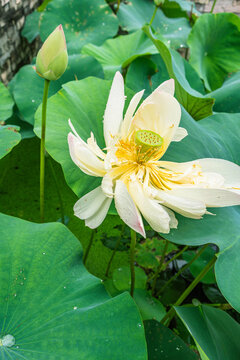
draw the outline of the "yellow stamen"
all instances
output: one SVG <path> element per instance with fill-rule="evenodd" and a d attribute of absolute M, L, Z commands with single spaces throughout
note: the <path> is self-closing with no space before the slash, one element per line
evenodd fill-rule
<path fill-rule="evenodd" d="M 117 148 L 115 153 L 117 160 L 116 162 L 112 164 L 112 169 L 109 174 L 114 179 L 120 179 L 127 182 L 133 177 L 138 178 L 144 185 L 146 189 L 148 186 L 163 190 L 172 190 L 176 185 L 185 184 L 194 184 L 196 180 L 202 173 L 201 167 L 197 164 L 192 164 L 183 171 L 177 171 L 168 168 L 168 165 L 160 161 L 161 158 L 165 150 L 162 144 L 161 137 L 153 132 L 144 130 L 139 131 L 130 134 L 127 138 L 123 138 L 118 141 L 115 146 Z M 145 146 L 145 150 L 143 151 L 144 146 Z"/>

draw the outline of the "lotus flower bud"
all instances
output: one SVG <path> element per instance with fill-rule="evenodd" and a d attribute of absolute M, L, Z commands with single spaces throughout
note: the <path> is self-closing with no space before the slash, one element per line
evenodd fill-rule
<path fill-rule="evenodd" d="M 159 6 L 163 4 L 165 0 L 154 0 L 154 4 L 157 6 Z"/>
<path fill-rule="evenodd" d="M 36 64 L 36 70 L 37 74 L 47 80 L 57 80 L 62 76 L 66 69 L 68 62 L 68 57 L 65 37 L 62 25 L 59 25 L 48 37 L 43 44 L 37 55 Z"/>

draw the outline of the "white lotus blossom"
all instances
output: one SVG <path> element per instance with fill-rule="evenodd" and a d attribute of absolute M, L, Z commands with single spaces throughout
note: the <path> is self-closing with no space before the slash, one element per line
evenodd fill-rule
<path fill-rule="evenodd" d="M 133 96 L 123 119 L 123 112 L 125 100 L 123 77 L 118 71 L 114 77 L 106 107 L 103 124 L 106 148 L 103 152 L 97 144 L 92 133 L 87 143 L 82 140 L 69 121 L 73 133 L 68 134 L 70 154 L 73 161 L 83 172 L 91 176 L 102 177 L 101 185 L 78 200 L 74 207 L 75 215 L 84 220 L 86 225 L 91 228 L 96 228 L 102 223 L 108 212 L 111 203 L 114 198 L 116 209 L 121 219 L 131 228 L 145 237 L 142 215 L 155 231 L 168 234 L 171 228 L 177 228 L 178 222 L 173 211 L 191 219 L 201 219 L 204 214 L 210 214 L 206 207 L 220 207 L 236 205 L 240 205 L 240 167 L 232 162 L 221 159 L 206 158 L 184 163 L 178 163 L 160 160 L 172 141 L 180 141 L 187 135 L 187 131 L 179 126 L 181 115 L 181 109 L 179 103 L 174 97 L 174 80 L 169 80 L 160 85 L 150 96 L 145 99 L 136 111 L 138 105 L 143 95 L 144 89 Z"/>

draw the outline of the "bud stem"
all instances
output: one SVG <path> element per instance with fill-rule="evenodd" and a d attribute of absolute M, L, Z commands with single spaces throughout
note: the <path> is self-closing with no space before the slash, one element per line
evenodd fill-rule
<path fill-rule="evenodd" d="M 121 0 L 117 0 L 117 4 L 116 13 L 116 15 L 118 11 L 120 6 Z"/>
<path fill-rule="evenodd" d="M 45 79 L 44 86 L 43 98 L 42 109 L 41 139 L 40 154 L 40 218 L 41 222 L 44 222 L 44 189 L 45 169 L 45 144 L 46 124 L 46 117 L 47 103 L 48 93 L 50 81 Z"/>
<path fill-rule="evenodd" d="M 214 0 L 212 7 L 210 11 L 210 13 L 213 13 L 217 0 Z"/>
<path fill-rule="evenodd" d="M 136 233 L 135 231 L 131 229 L 131 236 L 130 253 L 130 262 L 131 280 L 131 285 L 130 294 L 133 298 L 134 293 L 135 283 L 135 276 L 134 259 L 135 254 L 136 238 Z"/>
<path fill-rule="evenodd" d="M 59 189 L 59 184 L 56 173 L 54 169 L 52 158 L 49 156 L 47 157 L 49 166 L 52 174 L 53 179 L 55 183 L 56 191 L 58 195 L 60 208 L 61 218 L 62 225 L 63 224 L 65 224 L 64 211 L 63 200 L 61 194 L 60 187 Z"/>
<path fill-rule="evenodd" d="M 156 5 L 151 19 L 149 23 L 150 27 L 152 24 L 154 19 L 157 12 L 158 7 Z"/>

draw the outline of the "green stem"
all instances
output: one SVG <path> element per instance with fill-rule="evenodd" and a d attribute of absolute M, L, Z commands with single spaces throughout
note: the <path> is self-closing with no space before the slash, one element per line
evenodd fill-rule
<path fill-rule="evenodd" d="M 117 4 L 116 13 L 116 15 L 118 11 L 120 6 L 121 0 L 117 0 Z"/>
<path fill-rule="evenodd" d="M 173 306 L 178 306 L 182 304 L 182 303 L 192 291 L 196 286 L 213 266 L 216 260 L 216 259 L 215 255 L 210 261 L 202 270 L 198 275 L 193 281 L 182 294 Z M 174 307 L 171 307 L 171 308 L 161 321 L 162 324 L 166 324 L 167 323 L 169 324 L 173 317 L 174 317 L 175 311 Z"/>
<path fill-rule="evenodd" d="M 86 250 L 84 254 L 83 261 L 84 265 L 86 263 L 91 247 L 93 243 L 94 236 L 96 231 L 96 229 L 93 229 L 91 233 L 91 236 Z"/>
<path fill-rule="evenodd" d="M 189 16 L 189 21 L 192 26 L 193 24 L 193 5 L 192 3 L 191 10 Z M 186 60 L 186 57 L 185 58 Z"/>
<path fill-rule="evenodd" d="M 165 270 L 169 264 L 176 259 L 184 252 L 188 249 L 188 245 L 186 245 L 183 249 L 174 255 L 169 261 L 165 263 Z"/>
<path fill-rule="evenodd" d="M 152 292 L 152 296 L 154 295 L 156 286 L 157 279 L 162 268 L 162 267 L 165 257 L 169 244 L 169 241 L 168 240 L 164 240 L 166 241 L 165 244 L 163 251 L 161 255 L 161 257 L 160 262 L 153 279 Z"/>
<path fill-rule="evenodd" d="M 48 93 L 50 81 L 45 79 L 44 86 L 43 98 L 42 107 L 42 118 L 41 137 L 40 158 L 40 218 L 41 222 L 44 222 L 44 188 L 45 168 L 45 144 L 46 124 L 46 117 L 47 103 Z"/>
<path fill-rule="evenodd" d="M 156 5 L 151 19 L 149 23 L 149 26 L 151 26 L 156 15 L 158 7 Z"/>
<path fill-rule="evenodd" d="M 189 52 L 189 47 L 187 47 L 185 53 L 185 59 L 188 60 Z"/>
<path fill-rule="evenodd" d="M 209 244 L 207 244 L 203 246 L 189 262 L 184 266 L 172 277 L 168 280 L 160 290 L 157 295 L 159 296 L 180 274 L 184 271 L 191 266 L 191 265 L 204 251 L 208 245 Z"/>
<path fill-rule="evenodd" d="M 210 13 L 213 13 L 217 0 L 214 0 L 212 7 L 210 11 Z"/>
<path fill-rule="evenodd" d="M 60 188 L 59 190 L 58 180 L 53 166 L 51 157 L 49 155 L 48 160 L 49 158 L 49 163 L 52 174 L 53 180 L 54 178 L 55 185 L 59 200 L 61 216 L 61 221 L 64 225 L 65 224 L 64 219 L 64 212 L 63 201 L 61 195 Z"/>
<path fill-rule="evenodd" d="M 108 263 L 107 270 L 106 268 L 105 276 L 108 277 L 110 268 L 114 257 L 120 245 L 122 237 L 124 232 L 125 226 L 125 224 L 123 224 L 122 227 L 122 229 L 119 237 L 116 243 L 112 254 Z"/>
<path fill-rule="evenodd" d="M 134 293 L 135 281 L 135 274 L 134 261 L 135 253 L 136 237 L 136 233 L 135 231 L 131 229 L 131 236 L 130 253 L 130 262 L 131 280 L 131 285 L 130 294 L 133 298 Z"/>

